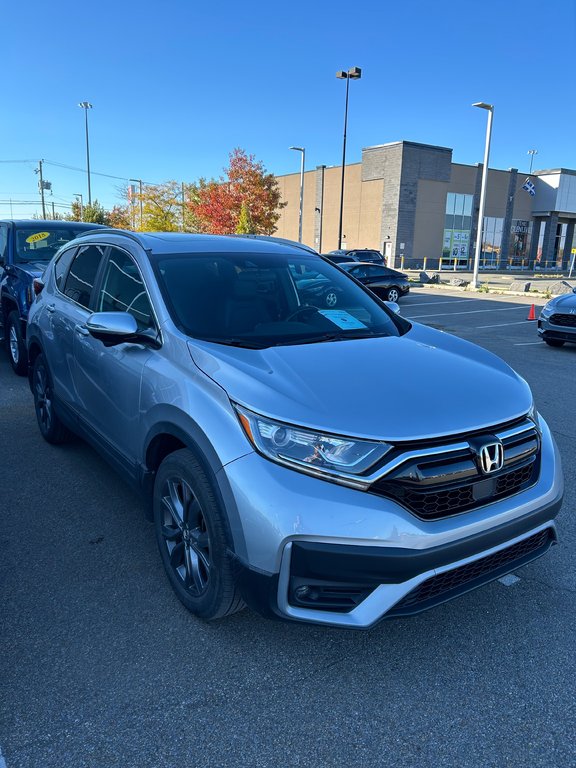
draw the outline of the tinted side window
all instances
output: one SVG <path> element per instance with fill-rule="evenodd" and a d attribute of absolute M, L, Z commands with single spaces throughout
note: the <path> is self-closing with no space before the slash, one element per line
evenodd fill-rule
<path fill-rule="evenodd" d="M 56 285 L 61 292 L 62 290 L 64 279 L 73 258 L 76 252 L 76 248 L 70 248 L 61 254 L 54 266 L 54 273 Z"/>
<path fill-rule="evenodd" d="M 152 312 L 149 299 L 138 269 L 135 263 L 129 255 L 119 249 L 111 248 L 102 283 L 102 287 L 98 296 L 96 311 L 107 312 L 127 312 L 134 316 L 140 330 L 153 327 Z"/>
<path fill-rule="evenodd" d="M 369 276 L 374 277 L 384 277 L 388 276 L 387 270 L 377 266 L 372 266 L 367 268 L 367 272 Z"/>
<path fill-rule="evenodd" d="M 74 301 L 87 308 L 89 307 L 90 299 L 95 280 L 103 255 L 103 248 L 100 246 L 91 245 L 80 248 L 72 263 L 65 281 L 63 293 Z"/>

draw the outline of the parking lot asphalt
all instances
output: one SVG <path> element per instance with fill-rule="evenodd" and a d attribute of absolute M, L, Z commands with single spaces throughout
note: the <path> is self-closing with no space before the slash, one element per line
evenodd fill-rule
<path fill-rule="evenodd" d="M 220 623 L 207 625 L 189 615 L 176 599 L 162 571 L 151 526 L 142 516 L 140 500 L 91 448 L 79 441 L 57 449 L 41 441 L 26 380 L 13 376 L 4 352 L 0 352 L 0 768 L 57 768 L 213 766 L 553 766 L 560 768 L 576 766 L 576 674 L 575 569 L 576 345 L 554 350 L 536 339 L 536 323 L 525 320 L 532 299 L 495 298 L 416 288 L 401 304 L 403 315 L 477 342 L 503 357 L 531 384 L 538 407 L 551 426 L 565 463 L 566 499 L 558 522 L 560 542 L 547 556 L 518 571 L 518 580 L 507 586 L 499 581 L 414 618 L 383 622 L 368 633 L 269 622 L 246 610 Z M 422 399 L 411 407 L 432 409 L 423 384 Z M 386 407 L 385 393 L 373 393 Z"/>

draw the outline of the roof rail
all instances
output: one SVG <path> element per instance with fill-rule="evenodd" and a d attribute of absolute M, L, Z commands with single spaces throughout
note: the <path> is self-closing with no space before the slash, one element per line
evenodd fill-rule
<path fill-rule="evenodd" d="M 105 227 L 92 230 L 88 230 L 85 235 L 80 235 L 83 237 L 89 235 L 114 234 L 126 236 L 138 243 L 138 244 L 142 245 L 141 239 L 133 232 L 129 230 L 122 229 L 110 227 Z"/>
<path fill-rule="evenodd" d="M 298 248 L 318 256 L 318 252 L 313 248 L 302 243 L 285 238 L 271 236 L 252 234 L 234 234 L 235 237 L 242 237 L 250 239 L 256 239 L 275 242 L 292 246 L 293 247 Z"/>

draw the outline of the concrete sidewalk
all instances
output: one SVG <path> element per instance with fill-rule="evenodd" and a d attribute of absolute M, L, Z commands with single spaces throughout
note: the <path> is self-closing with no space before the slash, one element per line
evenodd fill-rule
<path fill-rule="evenodd" d="M 557 284 L 564 281 L 569 284 L 572 288 L 576 288 L 576 269 L 573 273 L 572 278 L 568 278 L 568 272 L 563 273 L 545 274 L 523 271 L 494 272 L 480 271 L 479 276 L 480 290 L 484 292 L 504 293 L 510 295 L 529 295 L 533 293 L 538 295 L 551 296 L 558 295 L 562 292 L 557 290 Z M 469 285 L 462 287 L 452 285 L 450 281 L 454 278 L 465 281 L 469 284 L 474 276 L 471 271 L 454 271 L 444 270 L 440 271 L 428 270 L 426 274 L 431 275 L 439 274 L 440 283 L 430 283 L 431 287 L 436 286 L 441 288 L 474 291 Z M 421 270 L 404 270 L 410 280 L 425 285 L 429 284 L 420 280 Z M 512 283 L 529 283 L 528 292 L 512 288 Z"/>

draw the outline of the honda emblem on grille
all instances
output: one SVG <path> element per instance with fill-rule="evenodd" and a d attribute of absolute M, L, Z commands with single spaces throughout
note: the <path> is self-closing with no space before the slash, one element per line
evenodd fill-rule
<path fill-rule="evenodd" d="M 490 474 L 498 471 L 503 468 L 504 460 L 504 449 L 501 442 L 485 443 L 478 452 L 480 468 L 483 474 Z"/>

